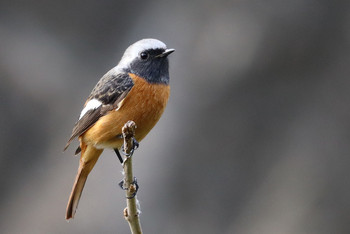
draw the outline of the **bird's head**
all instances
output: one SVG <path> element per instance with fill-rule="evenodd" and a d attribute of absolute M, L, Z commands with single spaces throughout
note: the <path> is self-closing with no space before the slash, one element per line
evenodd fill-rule
<path fill-rule="evenodd" d="M 127 48 L 124 54 L 117 67 L 117 68 L 127 72 L 135 74 L 145 79 L 150 83 L 155 83 L 168 84 L 169 82 L 168 60 L 167 56 L 176 50 L 172 49 L 167 49 L 166 45 L 162 42 L 156 39 L 143 39 L 138 41 Z"/>

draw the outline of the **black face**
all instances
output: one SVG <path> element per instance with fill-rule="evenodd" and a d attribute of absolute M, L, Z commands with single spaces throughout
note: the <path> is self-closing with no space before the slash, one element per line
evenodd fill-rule
<path fill-rule="evenodd" d="M 159 56 L 166 50 L 162 49 L 150 49 L 152 50 L 147 50 L 140 53 L 138 57 L 130 64 L 130 67 L 127 72 L 135 74 L 143 78 L 145 78 L 148 82 L 153 83 L 169 84 L 169 80 L 168 61 L 167 56 L 162 56 L 164 57 Z"/>

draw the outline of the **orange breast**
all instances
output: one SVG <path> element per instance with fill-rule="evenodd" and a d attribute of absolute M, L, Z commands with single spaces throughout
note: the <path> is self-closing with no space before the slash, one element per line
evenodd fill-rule
<path fill-rule="evenodd" d="M 134 85 L 118 110 L 111 111 L 106 115 L 102 117 L 87 131 L 81 136 L 80 140 L 84 141 L 87 144 L 91 144 L 98 148 L 119 148 L 122 144 L 122 139 L 116 137 L 121 134 L 121 127 L 129 120 L 133 120 L 137 126 L 135 136 L 137 141 L 141 141 L 155 125 L 160 118 L 164 110 L 168 100 L 170 92 L 170 88 L 169 85 L 159 84 L 150 84 L 145 80 L 133 74 L 129 74 L 134 81 Z"/>

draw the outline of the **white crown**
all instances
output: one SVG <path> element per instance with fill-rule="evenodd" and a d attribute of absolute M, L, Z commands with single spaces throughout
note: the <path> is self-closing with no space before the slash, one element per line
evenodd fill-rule
<path fill-rule="evenodd" d="M 118 69 L 122 69 L 129 68 L 130 65 L 133 60 L 138 57 L 141 52 L 146 50 L 153 49 L 166 49 L 166 45 L 162 42 L 156 39 L 142 39 L 129 46 L 124 53 L 123 57 L 121 59 L 116 68 Z"/>

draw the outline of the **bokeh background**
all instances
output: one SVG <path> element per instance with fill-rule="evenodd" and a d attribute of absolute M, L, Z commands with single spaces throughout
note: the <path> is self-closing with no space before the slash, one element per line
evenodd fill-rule
<path fill-rule="evenodd" d="M 121 213 L 125 205 L 124 193 L 117 185 L 122 178 L 120 165 L 112 150 L 106 150 L 88 179 L 75 219 L 68 223 L 64 219 L 66 204 L 80 159 L 72 156 L 77 142 L 63 154 L 62 150 L 80 113 L 83 104 L 93 87 L 102 75 L 117 64 L 126 47 L 139 39 L 151 37 L 160 39 L 177 51 L 169 57 L 172 93 L 168 106 L 159 123 L 142 143 L 134 156 L 135 172 L 141 187 L 138 195 L 142 211 L 141 220 L 144 233 L 212 233 L 307 234 L 350 233 L 350 79 L 350 10 L 349 1 L 307 0 L 285 1 L 162 1 L 158 0 L 148 1 L 35 1 L 1 0 L 0 5 L 0 221 L 1 233 L 129 233 L 129 228 Z"/>

